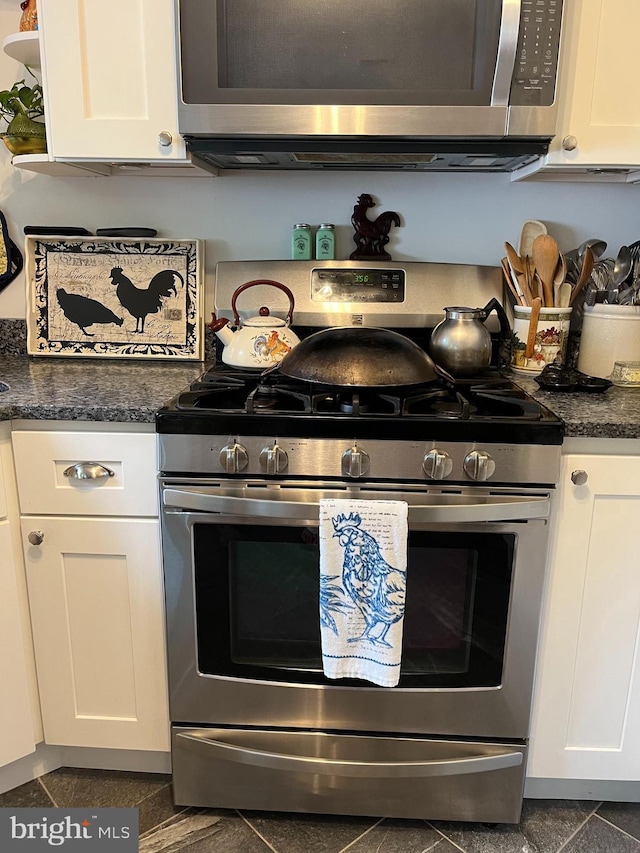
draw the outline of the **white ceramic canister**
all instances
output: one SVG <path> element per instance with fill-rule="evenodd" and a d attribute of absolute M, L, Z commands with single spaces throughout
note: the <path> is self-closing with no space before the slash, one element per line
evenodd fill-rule
<path fill-rule="evenodd" d="M 566 354 L 572 308 L 541 308 L 536 331 L 533 354 L 529 359 L 525 353 L 532 311 L 531 307 L 513 306 L 514 315 L 511 357 L 511 368 L 514 372 L 530 375 L 539 374 L 548 363 L 564 363 Z"/>
<path fill-rule="evenodd" d="M 615 361 L 640 361 L 640 306 L 597 304 L 592 306 L 585 306 L 578 358 L 578 370 L 589 375 L 604 378 L 610 377 Z"/>

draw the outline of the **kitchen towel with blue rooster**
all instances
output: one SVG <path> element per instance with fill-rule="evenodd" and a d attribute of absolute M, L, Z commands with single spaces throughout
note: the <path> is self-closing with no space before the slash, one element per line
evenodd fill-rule
<path fill-rule="evenodd" d="M 320 617 L 323 669 L 326 677 L 363 679 L 384 687 L 393 687 L 399 684 L 407 571 L 408 505 L 401 501 L 379 501 L 322 499 L 320 504 Z"/>

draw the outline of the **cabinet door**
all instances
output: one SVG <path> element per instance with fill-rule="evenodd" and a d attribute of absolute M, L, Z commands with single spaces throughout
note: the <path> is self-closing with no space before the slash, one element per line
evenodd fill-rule
<path fill-rule="evenodd" d="M 558 126 L 546 163 L 552 166 L 568 165 L 583 166 L 638 167 L 640 163 L 640 101 L 637 96 L 640 85 L 640 64 L 637 59 L 638 33 L 640 29 L 640 3 L 623 0 L 573 0 L 564 4 L 566 12 L 558 98 L 559 107 Z M 578 144 L 573 151 L 563 149 L 563 138 L 574 136 Z"/>
<path fill-rule="evenodd" d="M 599 780 L 636 780 L 640 778 L 640 657 L 637 652 L 640 635 L 640 562 L 638 542 L 640 515 L 640 457 L 569 455 L 564 458 L 554 517 L 536 682 L 528 775 L 533 777 Z M 588 478 L 583 485 L 574 485 L 571 478 L 572 471 L 584 471 Z"/>
<path fill-rule="evenodd" d="M 0 521 L 0 767 L 34 752 L 35 746 L 32 711 L 28 683 L 26 661 L 14 564 L 12 556 L 13 546 L 9 521 Z M 0 492 L 3 483 L 0 478 Z"/>
<path fill-rule="evenodd" d="M 55 159 L 119 160 L 153 162 L 185 160 L 185 145 L 177 130 L 177 82 L 174 10 L 171 0 L 63 0 L 40 0 L 39 6 L 43 78 L 45 88 L 49 150 Z M 160 133 L 169 133 L 172 143 L 162 146 L 159 138 Z"/>
<path fill-rule="evenodd" d="M 168 750 L 169 744 L 162 586 L 158 520 L 147 519 L 101 519 L 74 517 L 61 518 L 32 516 L 21 519 L 45 740 L 49 744 L 148 750 Z M 41 545 L 30 545 L 28 535 L 35 530 L 43 536 Z"/>

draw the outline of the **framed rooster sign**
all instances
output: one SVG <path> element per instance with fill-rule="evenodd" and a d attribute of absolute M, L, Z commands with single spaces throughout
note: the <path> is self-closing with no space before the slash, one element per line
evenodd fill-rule
<path fill-rule="evenodd" d="M 202 360 L 204 354 L 201 301 L 202 297 L 202 243 L 196 240 L 130 239 L 26 237 L 28 302 L 27 339 L 28 354 L 34 355 L 186 360 Z"/>

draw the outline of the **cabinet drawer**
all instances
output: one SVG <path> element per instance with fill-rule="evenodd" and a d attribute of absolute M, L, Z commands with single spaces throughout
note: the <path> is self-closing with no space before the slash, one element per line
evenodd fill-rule
<path fill-rule="evenodd" d="M 46 514 L 158 516 L 156 469 L 156 434 L 139 434 L 100 432 L 16 431 L 12 434 L 21 514 Z M 81 470 L 77 473 L 103 475 L 86 479 L 65 473 L 68 469 L 83 463 L 92 463 L 95 467 L 93 471 Z"/>

